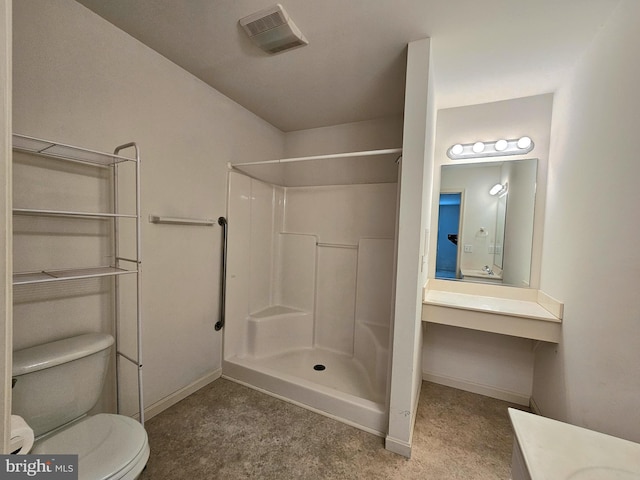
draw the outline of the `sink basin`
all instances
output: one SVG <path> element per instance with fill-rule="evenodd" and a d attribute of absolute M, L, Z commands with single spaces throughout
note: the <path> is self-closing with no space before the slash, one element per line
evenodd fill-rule
<path fill-rule="evenodd" d="M 521 467 L 525 466 L 529 476 L 513 476 L 514 480 L 518 479 L 589 480 L 640 480 L 640 444 L 631 441 L 555 420 L 509 408 L 509 414 L 515 434 L 514 451 L 514 465 Z M 524 471 L 520 468 L 517 473 Z"/>
<path fill-rule="evenodd" d="M 488 279 L 501 280 L 502 278 L 500 274 L 494 273 L 490 274 L 483 270 L 469 269 L 462 269 L 461 272 L 463 277 L 467 277 L 478 278 Z"/>

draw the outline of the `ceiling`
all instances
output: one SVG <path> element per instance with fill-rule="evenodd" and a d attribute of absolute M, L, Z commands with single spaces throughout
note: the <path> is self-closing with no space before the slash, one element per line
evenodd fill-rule
<path fill-rule="evenodd" d="M 309 45 L 273 55 L 265 54 L 249 40 L 238 23 L 238 19 L 274 4 L 274 0 L 76 0 L 265 120 L 285 132 L 402 114 L 404 104 L 404 84 L 407 43 L 426 37 L 432 38 L 432 63 L 438 107 L 443 108 L 502 100 L 554 91 L 614 9 L 618 0 L 280 0 L 292 19 L 309 41 Z"/>

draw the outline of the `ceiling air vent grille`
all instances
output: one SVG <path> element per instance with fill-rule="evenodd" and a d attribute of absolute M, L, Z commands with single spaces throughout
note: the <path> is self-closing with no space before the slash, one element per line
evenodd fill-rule
<path fill-rule="evenodd" d="M 276 12 L 261 18 L 256 19 L 256 20 L 246 24 L 245 28 L 249 31 L 250 36 L 257 35 L 266 31 L 270 29 L 278 27 L 286 24 L 286 19 L 282 16 L 280 12 Z"/>
<path fill-rule="evenodd" d="M 239 22 L 252 41 L 265 51 L 272 54 L 308 44 L 308 42 L 304 36 L 293 22 L 280 4 L 274 6 L 260 11 L 248 16 L 242 18 Z"/>

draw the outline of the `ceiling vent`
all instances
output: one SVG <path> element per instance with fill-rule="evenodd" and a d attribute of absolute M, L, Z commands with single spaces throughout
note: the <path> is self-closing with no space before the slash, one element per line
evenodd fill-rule
<path fill-rule="evenodd" d="M 260 11 L 240 19 L 240 24 L 244 29 L 252 41 L 258 45 L 261 49 L 271 54 L 278 53 L 296 47 L 307 45 L 308 41 L 293 22 L 280 3 L 274 6 Z"/>

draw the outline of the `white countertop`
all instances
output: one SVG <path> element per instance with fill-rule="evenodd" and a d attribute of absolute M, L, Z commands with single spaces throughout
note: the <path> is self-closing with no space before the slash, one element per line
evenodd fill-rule
<path fill-rule="evenodd" d="M 560 323 L 560 320 L 539 304 L 536 302 L 517 299 L 513 299 L 436 290 L 428 290 L 425 292 L 424 303 L 432 305 L 436 305 L 445 307 L 487 312 L 498 314 L 556 322 Z"/>
<path fill-rule="evenodd" d="M 430 279 L 425 287 L 422 310 L 422 321 L 441 324 L 555 343 L 560 342 L 563 311 L 563 304 L 543 292 L 538 290 L 468 282 L 456 282 L 434 279 Z"/>
<path fill-rule="evenodd" d="M 522 411 L 509 408 L 509 414 L 517 442 L 520 447 L 531 480 L 640 480 L 640 444 L 618 438 Z"/>

